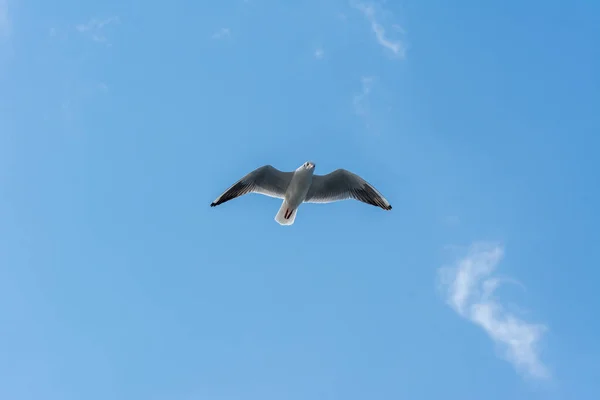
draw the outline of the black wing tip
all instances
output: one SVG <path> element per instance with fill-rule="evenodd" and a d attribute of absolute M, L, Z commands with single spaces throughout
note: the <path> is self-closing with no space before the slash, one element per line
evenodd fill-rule
<path fill-rule="evenodd" d="M 214 202 L 213 201 L 210 205 L 210 207 L 215 207 L 217 204 Z"/>
<path fill-rule="evenodd" d="M 390 210 L 392 209 L 392 206 L 390 205 L 388 205 L 385 209 L 389 211 Z"/>

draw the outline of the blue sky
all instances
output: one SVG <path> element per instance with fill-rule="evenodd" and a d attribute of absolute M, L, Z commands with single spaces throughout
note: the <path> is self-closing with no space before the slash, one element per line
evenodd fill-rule
<path fill-rule="evenodd" d="M 262 399 L 593 399 L 600 395 L 598 297 L 598 150 L 600 146 L 600 5 L 590 1 L 498 2 L 413 0 L 389 2 L 227 0 L 206 2 L 0 0 L 0 399 Z M 394 207 L 391 213 L 353 201 L 302 205 L 293 226 L 283 228 L 273 220 L 281 202 L 252 194 L 211 209 L 208 204 L 242 175 L 266 163 L 290 171 L 310 159 L 320 175 L 342 167 L 359 174 L 377 187 Z"/>

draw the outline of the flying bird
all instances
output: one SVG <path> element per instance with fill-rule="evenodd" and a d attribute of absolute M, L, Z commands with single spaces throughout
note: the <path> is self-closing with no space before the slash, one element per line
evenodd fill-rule
<path fill-rule="evenodd" d="M 303 203 L 327 203 L 349 199 L 354 199 L 387 210 L 391 210 L 392 206 L 374 187 L 359 176 L 342 168 L 325 175 L 314 175 L 315 166 L 313 162 L 307 161 L 293 172 L 283 172 L 269 165 L 262 166 L 247 174 L 229 188 L 210 204 L 212 208 L 235 198 L 251 193 L 257 193 L 271 197 L 283 199 L 282 205 L 275 217 L 275 221 L 282 225 L 292 225 L 295 220 L 298 208 Z"/>

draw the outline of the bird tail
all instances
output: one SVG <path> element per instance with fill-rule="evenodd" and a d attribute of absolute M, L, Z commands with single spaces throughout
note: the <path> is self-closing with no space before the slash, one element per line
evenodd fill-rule
<path fill-rule="evenodd" d="M 284 200 L 278 212 L 275 217 L 275 221 L 282 225 L 291 225 L 294 223 L 297 212 L 297 208 L 293 208 L 288 204 L 286 200 Z"/>

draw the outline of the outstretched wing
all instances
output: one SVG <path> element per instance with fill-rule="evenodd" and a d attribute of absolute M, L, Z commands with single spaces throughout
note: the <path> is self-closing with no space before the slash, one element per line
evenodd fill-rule
<path fill-rule="evenodd" d="M 216 199 L 211 203 L 211 207 L 219 205 L 233 199 L 249 193 L 257 193 L 272 197 L 283 198 L 294 172 L 283 172 L 269 165 L 265 165 L 249 173 L 234 184 Z"/>
<path fill-rule="evenodd" d="M 326 203 L 350 199 L 354 199 L 369 204 L 380 207 L 385 210 L 391 210 L 392 206 L 374 187 L 359 176 L 341 168 L 326 175 L 314 175 L 311 186 L 306 197 L 305 202 L 314 203 Z"/>

